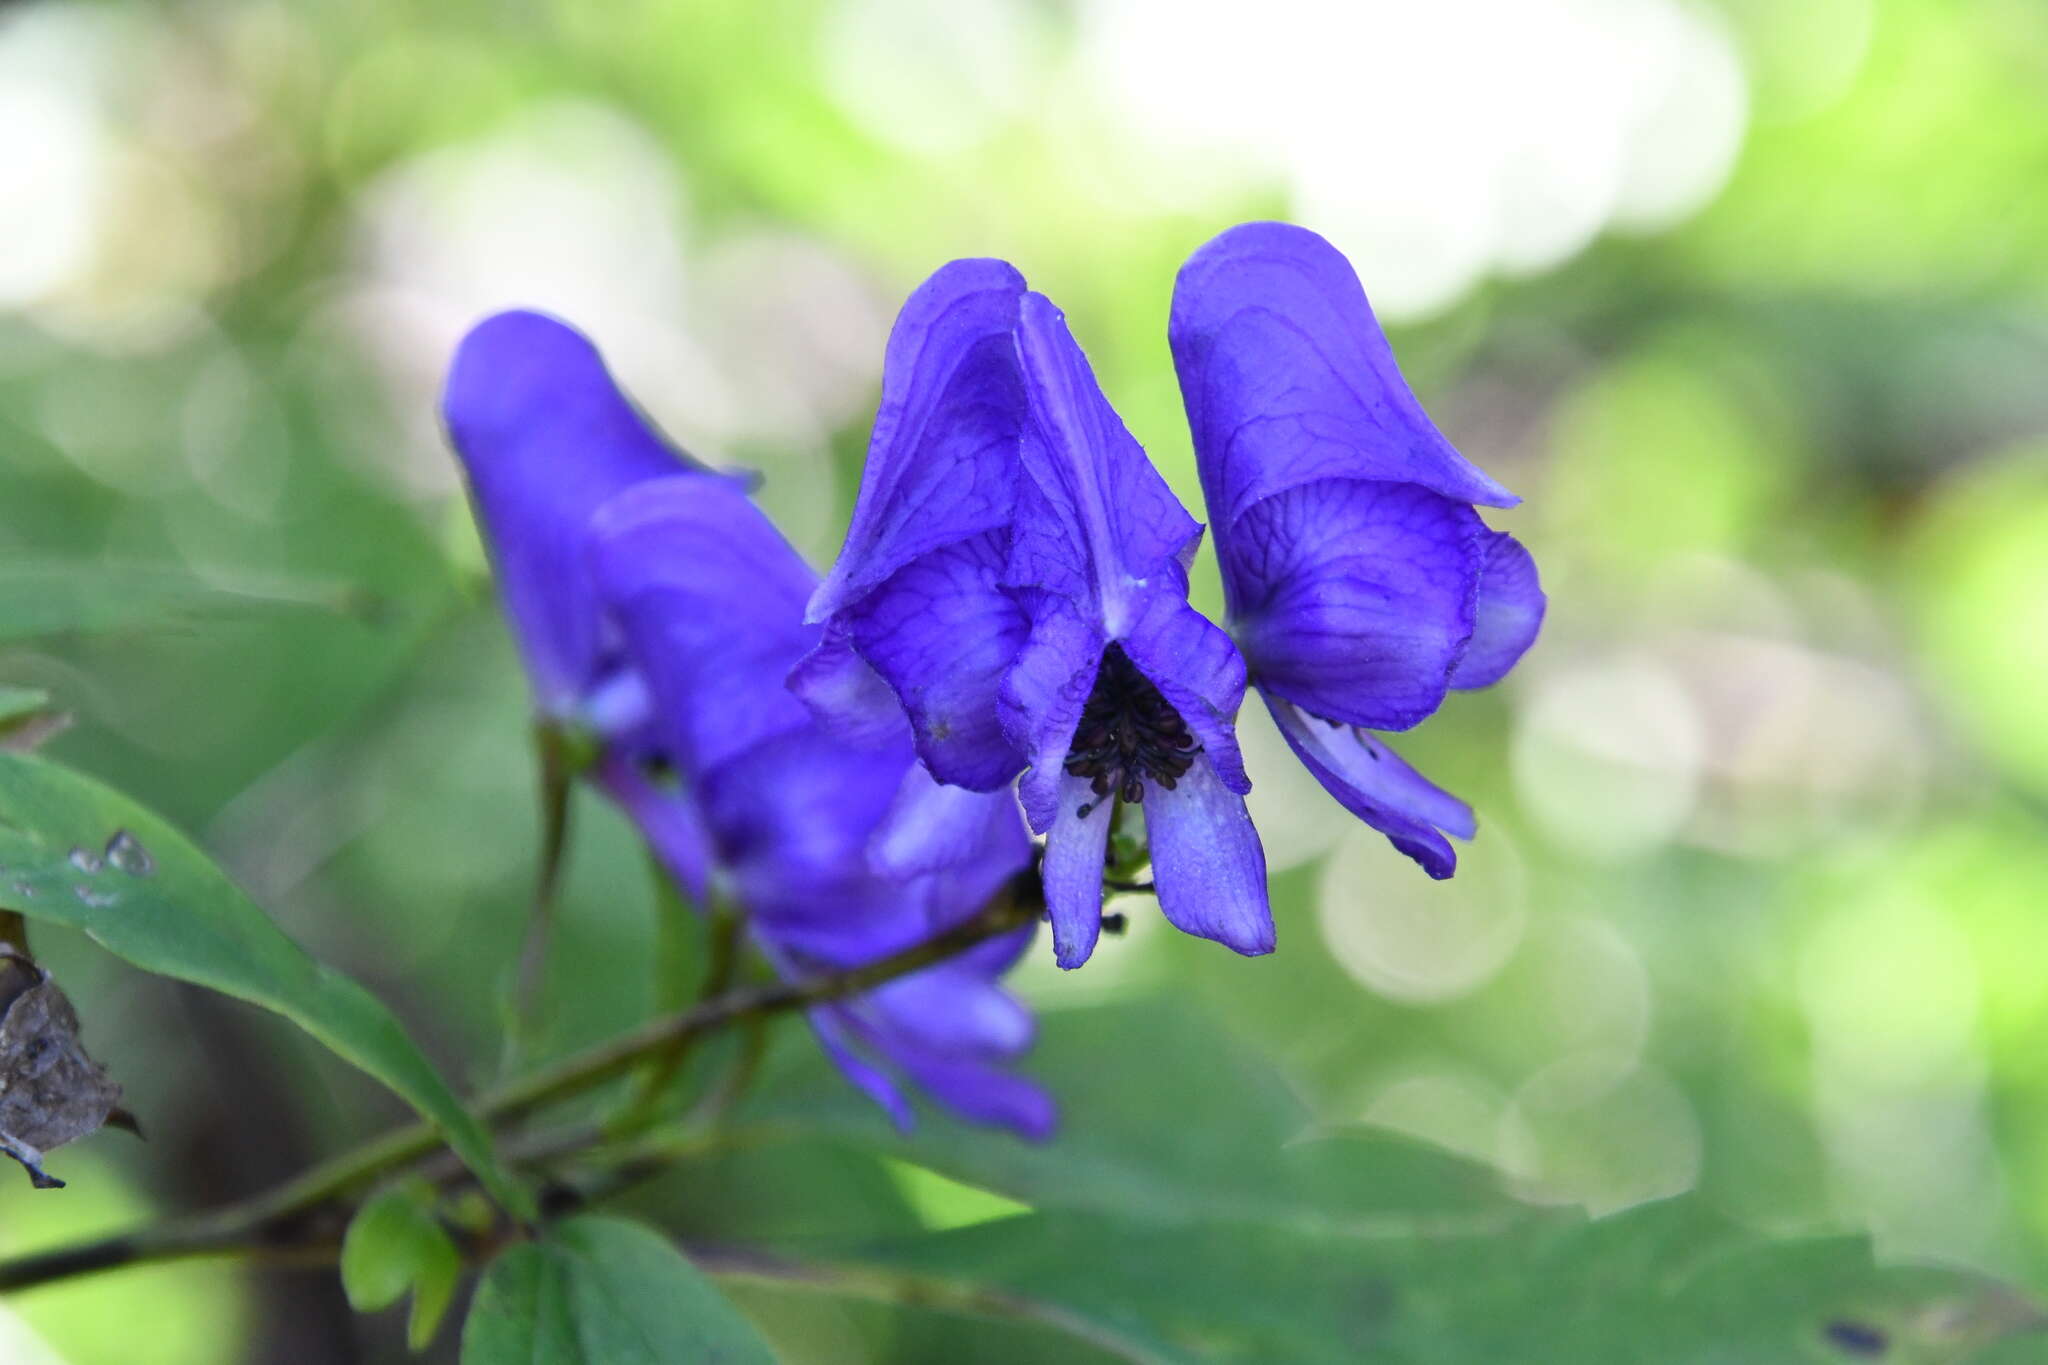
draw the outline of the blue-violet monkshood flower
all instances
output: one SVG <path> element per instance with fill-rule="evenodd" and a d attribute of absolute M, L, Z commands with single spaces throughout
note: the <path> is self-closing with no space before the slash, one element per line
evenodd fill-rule
<path fill-rule="evenodd" d="M 528 679 L 540 723 L 587 737 L 598 753 L 587 776 L 630 816 L 683 880 L 700 885 L 708 873 L 709 851 L 691 806 L 662 799 L 639 775 L 655 756 L 646 686 L 624 655 L 618 630 L 602 611 L 589 562 L 589 524 L 597 509 L 634 484 L 689 473 L 721 478 L 653 432 L 614 385 L 595 347 L 583 335 L 552 317 L 516 309 L 491 316 L 475 326 L 460 343 L 444 387 L 442 410 L 452 445 L 459 456 L 502 606 Z"/>
<path fill-rule="evenodd" d="M 1187 566 L 1202 535 L 1106 400 L 1060 312 L 1002 261 L 968 259 L 943 267 L 907 301 L 887 345 L 882 397 L 855 512 L 839 559 L 810 603 L 809 618 L 825 625 L 824 639 L 791 677 L 791 688 L 844 733 L 876 728 L 869 681 L 879 674 L 911 721 L 919 753 L 938 781 L 983 791 L 1015 781 L 1033 828 L 1047 836 L 1042 872 L 1058 964 L 1071 968 L 1086 962 L 1099 936 L 1106 848 L 1119 805 L 1141 806 L 1159 906 L 1176 927 L 1253 955 L 1274 947 L 1263 853 L 1242 800 L 1248 787 L 1233 728 L 1245 685 L 1244 664 L 1228 637 L 1187 603 Z"/>
<path fill-rule="evenodd" d="M 1473 506 L 1511 507 L 1519 500 L 1463 458 L 1433 424 L 1404 380 L 1350 263 L 1322 237 L 1291 224 L 1251 223 L 1226 231 L 1195 253 L 1178 274 L 1169 332 L 1222 571 L 1230 627 L 1256 686 L 1295 753 L 1334 797 L 1439 879 L 1453 874 L 1456 856 L 1444 834 L 1470 839 L 1476 830 L 1469 807 L 1423 778 L 1372 732 L 1409 729 L 1439 709 L 1448 690 L 1485 687 L 1502 678 L 1535 640 L 1546 606 L 1532 559 L 1513 537 L 1488 529 Z"/>
<path fill-rule="evenodd" d="M 501 600 L 542 718 L 616 735 L 644 717 L 645 696 L 621 660 L 617 632 L 602 617 L 588 565 L 588 524 L 597 508 L 633 484 L 705 468 L 651 431 L 611 382 L 597 351 L 585 337 L 555 319 L 533 312 L 507 311 L 483 320 L 460 343 L 445 386 L 442 409 L 452 443 L 460 457 Z"/>
<path fill-rule="evenodd" d="M 800 619 L 817 579 L 734 481 L 679 459 L 623 397 L 587 338 L 538 313 L 507 313 L 481 323 L 460 347 L 443 407 L 466 471 L 511 624 L 543 715 L 586 727 L 602 747 L 591 776 L 629 814 L 681 888 L 697 903 L 722 895 L 743 909 L 751 937 L 778 970 L 793 977 L 877 960 L 972 915 L 1029 863 L 1030 845 L 1012 798 L 941 790 L 915 761 L 907 731 L 854 744 L 827 734 L 784 688 L 784 676 L 819 634 Z M 1032 1082 L 1005 1069 L 1032 1044 L 1031 1015 L 996 983 L 1029 944 L 1028 928 L 862 994 L 808 1012 L 816 1034 L 839 1069 L 906 1127 L 913 1116 L 892 1071 L 965 1117 L 1043 1138 L 1056 1122 L 1053 1101 Z"/>

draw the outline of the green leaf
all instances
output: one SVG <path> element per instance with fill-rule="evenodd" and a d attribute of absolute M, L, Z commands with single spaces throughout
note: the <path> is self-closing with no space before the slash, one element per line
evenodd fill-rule
<path fill-rule="evenodd" d="M 929 1112 L 914 1132 L 903 1135 L 835 1072 L 810 1057 L 766 1086 L 744 1112 L 753 1121 L 787 1134 L 852 1142 L 1037 1208 L 1119 1213 L 1166 1221 L 1225 1216 L 1321 1224 L 1409 1209 L 1439 1214 L 1490 1207 L 1497 1197 L 1492 1173 L 1423 1144 L 1376 1140 L 1370 1163 L 1345 1158 L 1351 1138 L 1339 1133 L 1303 1143 L 1315 1119 L 1296 1091 L 1263 1059 L 1222 1032 L 1201 1011 L 1169 999 L 1048 1013 L 1028 1063 L 1030 1071 L 1054 1078 L 1062 1122 L 1053 1140 L 1039 1145 Z"/>
<path fill-rule="evenodd" d="M 866 1249 L 849 1278 L 874 1293 L 876 1266 L 902 1277 L 887 1292 L 897 1300 L 1016 1316 L 1056 1325 L 1132 1360 L 1167 1365 L 1286 1361 L 1304 1365 L 1370 1360 L 1385 1365 L 1489 1365 L 1502 1361 L 1568 1361 L 1576 1365 L 1732 1365 L 1740 1361 L 1853 1363 L 1866 1343 L 1883 1342 L 1881 1358 L 1894 1364 L 1960 1362 L 2014 1325 L 1996 1290 L 1961 1272 L 1876 1268 L 1862 1238 L 1776 1242 L 1723 1225 L 1694 1196 L 1595 1221 L 1503 1207 L 1506 1226 L 1433 1229 L 1424 1224 L 1348 1233 L 1225 1222 L 1157 1225 L 1086 1214 L 1032 1215 Z"/>
<path fill-rule="evenodd" d="M 350 1306 L 359 1312 L 377 1312 L 398 1302 L 412 1284 L 419 1247 L 432 1236 L 446 1237 L 420 1202 L 417 1190 L 402 1188 L 385 1191 L 363 1205 L 350 1222 L 344 1238 L 339 1270 Z"/>
<path fill-rule="evenodd" d="M 356 590 L 331 584 L 282 583 L 258 589 L 228 588 L 203 580 L 180 568 L 86 562 L 14 563 L 0 568 L 0 643 L 67 634 L 98 634 L 131 629 L 157 630 L 224 615 L 309 609 L 373 616 L 381 607 Z"/>
<path fill-rule="evenodd" d="M 433 1212 L 433 1191 L 422 1182 L 410 1182 L 377 1195 L 356 1213 L 345 1235 L 340 1266 L 341 1280 L 352 1307 L 363 1313 L 389 1308 L 410 1290 L 414 1298 L 407 1336 L 414 1351 L 429 1345 L 459 1283 L 462 1257 Z"/>
<path fill-rule="evenodd" d="M 556 1225 L 542 1241 L 514 1247 L 492 1263 L 479 1288 L 462 1338 L 462 1365 L 679 1365 L 773 1365 L 774 1356 L 748 1320 L 663 1237 L 642 1225 L 612 1218 L 585 1216 Z"/>
<path fill-rule="evenodd" d="M 522 1218 L 532 1214 L 531 1196 L 498 1165 L 487 1131 L 464 1107 L 387 1009 L 354 981 L 316 962 L 281 932 L 205 855 L 171 825 L 117 792 L 60 765 L 25 755 L 0 753 L 0 905 L 32 918 L 80 928 L 109 951 L 143 970 L 204 986 L 278 1012 L 398 1094 L 444 1131 L 451 1146 L 503 1206 Z"/>
<path fill-rule="evenodd" d="M 431 1344 L 451 1304 L 461 1278 L 462 1259 L 454 1244 L 444 1235 L 419 1265 L 415 1282 L 413 1302 L 408 1321 L 408 1346 L 415 1352 L 423 1351 Z"/>
<path fill-rule="evenodd" d="M 941 1232 L 841 1241 L 823 1265 L 736 1264 L 723 1272 L 919 1307 L 1036 1321 L 1133 1360 L 1168 1365 L 1220 1362 L 1380 1362 L 1443 1365 L 1522 1360 L 1597 1365 L 1661 1362 L 1951 1362 L 2020 1325 L 2005 1291 L 1970 1275 L 1876 1268 L 1862 1239 L 1774 1240 L 1727 1223 L 1698 1195 L 1637 1208 L 1605 1220 L 1530 1206 L 1508 1195 L 1493 1169 L 1388 1132 L 1322 1129 L 1282 1076 L 1186 1005 L 1152 1003 L 1049 1014 L 1030 1067 L 1056 1079 L 1063 1124 L 1053 1142 L 1037 1146 L 930 1114 L 912 1135 L 897 1135 L 822 1070 L 780 1075 L 750 1114 L 770 1134 L 799 1139 L 776 1150 L 794 1167 L 814 1158 L 820 1144 L 854 1143 L 1032 1205 L 1035 1212 Z M 768 1254 L 816 1258 L 825 1242 L 768 1238 Z M 1882 1357 L 1852 1354 L 1881 1337 Z"/>

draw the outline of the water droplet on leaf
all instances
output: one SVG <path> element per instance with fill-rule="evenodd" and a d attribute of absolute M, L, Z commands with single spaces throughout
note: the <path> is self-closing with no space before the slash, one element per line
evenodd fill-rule
<path fill-rule="evenodd" d="M 68 860 L 74 868 L 81 872 L 90 874 L 100 872 L 105 864 L 102 856 L 83 847 L 73 847 L 68 856 Z"/>
<path fill-rule="evenodd" d="M 114 893 L 77 885 L 73 890 L 78 900 L 91 908 L 108 908 L 114 905 L 118 898 Z"/>
<path fill-rule="evenodd" d="M 141 877 L 152 875 L 155 870 L 154 858 L 135 836 L 123 828 L 115 832 L 105 847 L 105 863 L 129 875 Z"/>

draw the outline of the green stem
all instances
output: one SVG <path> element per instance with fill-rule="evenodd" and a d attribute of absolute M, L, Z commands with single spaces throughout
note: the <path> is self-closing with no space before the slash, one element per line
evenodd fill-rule
<path fill-rule="evenodd" d="M 533 727 L 537 761 L 541 827 L 540 850 L 526 932 L 519 963 L 515 988 L 513 1026 L 508 1032 L 508 1065 L 515 1064 L 520 1046 L 535 1030 L 548 950 L 552 939 L 558 893 L 565 858 L 576 764 L 571 754 L 569 739 L 559 727 L 542 720 Z"/>
<path fill-rule="evenodd" d="M 216 1254 L 290 1254 L 323 1246 L 340 1235 L 326 1206 L 440 1149 L 445 1140 L 437 1128 L 417 1122 L 341 1154 L 264 1194 L 206 1215 L 168 1222 L 127 1234 L 0 1261 L 0 1291 L 19 1289 L 119 1266 Z M 677 1013 L 658 1018 L 491 1091 L 476 1108 L 493 1129 L 506 1127 L 532 1112 L 615 1079 L 664 1050 L 730 1026 L 759 1021 L 850 995 L 932 964 L 1030 922 L 1037 910 L 1021 898 L 1003 895 L 961 924 L 876 963 L 798 981 L 731 991 Z"/>
<path fill-rule="evenodd" d="M 766 1053 L 767 1033 L 764 1021 L 756 1019 L 742 1022 L 737 1056 L 692 1110 L 691 1119 L 695 1125 L 714 1127 L 722 1123 L 750 1086 Z"/>
<path fill-rule="evenodd" d="M 1036 912 L 1008 896 L 998 898 L 972 918 L 921 943 L 871 964 L 790 983 L 779 983 L 733 991 L 679 1013 L 654 1020 L 514 1082 L 484 1101 L 483 1116 L 494 1123 L 512 1120 L 532 1110 L 625 1073 L 642 1060 L 679 1041 L 694 1039 L 735 1023 L 799 1010 L 858 992 L 938 962 L 986 940 L 1022 927 Z"/>
<path fill-rule="evenodd" d="M 696 996 L 700 1002 L 713 999 L 729 991 L 735 978 L 743 920 L 739 910 L 725 896 L 712 895 L 707 932 L 706 968 Z M 662 1094 L 673 1081 L 692 1052 L 699 1036 L 683 1037 L 653 1056 L 615 1130 L 621 1136 L 645 1129 L 658 1119 Z M 672 940 L 681 938 L 680 928 L 671 921 L 691 914 L 688 908 L 663 879 L 657 886 L 658 912 L 666 918 L 662 932 Z M 673 980 L 679 973 L 664 970 L 657 982 L 657 993 L 664 992 L 664 980 Z M 681 1005 L 681 998 L 659 999 L 660 1006 L 672 1009 Z"/>
<path fill-rule="evenodd" d="M 721 950 L 718 941 L 721 927 L 732 924 L 733 911 L 724 897 L 712 893 L 707 914 L 700 914 L 693 902 L 681 892 L 674 878 L 659 858 L 649 853 L 648 868 L 654 892 L 656 938 L 652 987 L 656 1010 L 678 1010 L 692 999 L 693 974 L 707 980 L 716 974 L 713 968 L 696 975 L 691 969 L 701 955 L 697 946 L 700 936 L 707 941 L 701 956 L 716 960 Z M 700 999 L 711 992 L 699 992 L 693 997 Z"/>
<path fill-rule="evenodd" d="M 24 1288 L 129 1266 L 226 1255 L 239 1256 L 269 1266 L 319 1266 L 337 1261 L 341 1243 L 338 1229 L 281 1243 L 239 1223 L 200 1219 L 160 1225 L 124 1235 L 20 1257 L 4 1263 L 0 1289 Z"/>

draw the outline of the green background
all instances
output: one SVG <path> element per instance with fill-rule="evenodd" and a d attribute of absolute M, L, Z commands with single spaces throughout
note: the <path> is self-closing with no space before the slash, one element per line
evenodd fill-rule
<path fill-rule="evenodd" d="M 1198 490 L 1163 332 L 1175 267 L 1210 234 L 1246 217 L 1295 216 L 1354 252 L 1416 389 L 1461 449 L 1527 499 L 1495 521 L 1531 545 L 1553 600 L 1542 641 L 1505 686 L 1454 700 L 1399 748 L 1480 812 L 1457 880 L 1431 884 L 1294 771 L 1256 706 L 1244 720 L 1274 877 L 1281 950 L 1255 962 L 1171 933 L 1143 903 L 1083 973 L 1058 974 L 1043 944 L 1015 981 L 1059 1033 L 1038 1071 L 1056 1092 L 1126 1076 L 1115 1118 L 1120 1164 L 1077 1162 L 1070 1180 L 1193 1217 L 1214 1175 L 1147 1186 L 1140 1155 L 1204 1121 L 1145 1067 L 1181 1023 L 1073 1030 L 1097 1006 L 1170 994 L 1195 1027 L 1277 1068 L 1304 1125 L 1393 1128 L 1500 1167 L 1528 1203 L 1608 1214 L 1688 1191 L 1719 1225 L 1777 1235 L 1868 1230 L 1882 1260 L 2048 1279 L 2048 119 L 2048 12 L 2032 0 L 1862 0 L 1709 6 L 1467 3 L 1431 28 L 1386 6 L 1217 9 L 1077 2 L 277 4 L 0 5 L 0 684 L 49 689 L 77 720 L 49 749 L 191 830 L 298 941 L 372 987 L 465 1087 L 491 1078 L 531 865 L 534 815 L 522 685 L 430 407 L 437 373 L 462 326 L 493 306 L 554 306 L 591 330 L 645 406 L 704 459 L 762 470 L 764 501 L 818 565 L 830 560 L 856 482 L 887 324 L 904 292 L 946 258 L 1002 254 L 1062 305 L 1129 425 L 1199 516 Z M 38 937 L 152 1141 L 105 1134 L 53 1156 L 63 1195 L 0 1179 L 0 1252 L 229 1200 L 400 1118 L 396 1104 L 271 1018 L 120 967 L 80 938 Z M 353 1319 L 333 1275 L 179 1266 L 33 1292 L 0 1311 L 21 1360 L 130 1361 L 144 1320 L 153 1361 L 403 1359 L 403 1314 Z M 677 1174 L 641 1201 L 681 1227 L 789 1239 L 960 1227 L 1013 1211 L 911 1162 L 950 1168 L 941 1123 L 928 1150 L 808 1149 L 771 1167 Z M 584 800 L 551 989 L 550 1051 L 626 1026 L 647 1009 L 652 901 L 628 830 Z M 740 1301 L 790 1361 L 1080 1359 L 1032 1330 L 747 1286 Z M 1691 167 L 1691 196 L 1654 204 L 1659 172 Z M 1187 1295 L 1229 1294 L 1214 1266 L 1186 1270 Z"/>

